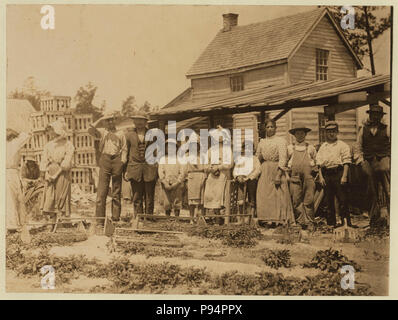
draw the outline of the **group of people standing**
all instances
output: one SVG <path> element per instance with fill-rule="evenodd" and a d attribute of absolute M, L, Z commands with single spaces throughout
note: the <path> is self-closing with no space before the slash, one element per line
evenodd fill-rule
<path fill-rule="evenodd" d="M 319 183 L 323 186 L 328 208 L 327 223 L 332 226 L 337 226 L 336 211 L 340 213 L 341 223 L 352 227 L 347 198 L 347 186 L 351 163 L 358 165 L 367 179 L 365 195 L 370 201 L 369 212 L 371 225 L 376 223 L 380 209 L 379 190 L 384 192 L 389 207 L 390 189 L 390 147 L 389 128 L 381 122 L 384 112 L 380 105 L 370 105 L 369 118 L 359 132 L 356 151 L 338 138 L 339 126 L 335 121 L 326 122 L 326 140 L 318 150 L 304 139 L 311 129 L 299 124 L 289 130 L 295 141 L 289 146 L 284 138 L 276 135 L 276 122 L 270 118 L 264 122 L 266 137 L 260 140 L 255 153 L 245 152 L 252 147 L 245 142 L 242 154 L 234 159 L 230 144 L 225 144 L 225 140 L 231 139 L 228 131 L 220 127 L 218 139 L 206 152 L 194 153 L 195 160 L 188 152 L 184 164 L 173 154 L 165 154 L 157 164 L 147 163 L 145 154 L 150 142 L 146 140 L 148 118 L 143 112 L 133 116 L 134 128 L 125 134 L 116 130 L 114 116 L 103 117 L 90 127 L 89 133 L 97 139 L 99 156 L 99 175 L 97 191 L 96 217 L 105 218 L 106 202 L 111 182 L 111 208 L 113 221 L 120 221 L 122 178 L 131 184 L 132 200 L 135 214 L 154 214 L 155 189 L 158 179 L 161 187 L 160 201 L 167 215 L 179 215 L 185 197 L 191 216 L 205 214 L 209 211 L 219 214 L 225 209 L 231 199 L 230 195 L 234 188 L 238 195 L 238 205 L 248 204 L 249 213 L 260 221 L 273 224 L 310 224 L 314 222 L 314 211 L 315 177 L 319 177 Z M 45 184 L 41 205 L 42 213 L 69 215 L 71 210 L 71 170 L 74 151 L 73 145 L 67 138 L 65 121 L 58 119 L 46 128 L 51 140 L 44 146 L 40 167 L 41 176 Z M 7 229 L 15 229 L 23 223 L 26 214 L 22 204 L 23 200 L 18 169 L 21 149 L 29 138 L 29 134 L 7 131 Z M 197 141 L 193 141 L 187 150 L 193 146 L 198 152 L 202 145 Z M 166 144 L 173 144 L 176 149 L 179 143 L 174 139 L 167 139 Z M 105 128 L 97 128 L 98 121 L 106 122 Z M 98 218 L 97 223 L 101 224 L 105 221 Z M 213 155 L 219 158 L 214 161 Z M 209 161 L 203 161 L 206 156 Z"/>
<path fill-rule="evenodd" d="M 238 204 L 246 203 L 251 215 L 261 221 L 272 224 L 294 224 L 309 225 L 314 222 L 314 198 L 317 178 L 323 187 L 328 209 L 327 224 L 335 227 L 344 224 L 355 227 L 351 221 L 347 196 L 349 171 L 351 164 L 360 165 L 370 187 L 366 189 L 372 201 L 370 211 L 371 223 L 377 219 L 378 185 L 379 181 L 389 199 L 389 168 L 390 146 L 388 128 L 380 122 L 384 114 L 381 106 L 372 105 L 368 111 L 369 119 L 359 133 L 356 153 L 344 142 L 338 138 L 339 126 L 335 121 L 327 122 L 325 128 L 326 140 L 318 150 L 306 141 L 306 135 L 311 129 L 299 124 L 288 131 L 295 139 L 289 146 L 284 138 L 276 135 L 276 123 L 271 118 L 264 121 L 266 137 L 259 141 L 255 154 L 246 153 L 247 143 L 243 147 L 242 155 L 233 160 L 231 146 L 224 142 L 230 138 L 227 130 L 220 128 L 221 132 L 218 142 L 210 146 L 209 150 L 195 154 L 195 159 L 186 159 L 183 163 L 173 154 L 165 154 L 157 164 L 148 164 L 145 159 L 145 151 L 148 145 L 145 139 L 148 118 L 142 113 L 133 117 L 135 128 L 125 135 L 117 134 L 111 118 L 107 129 L 101 133 L 94 125 L 90 132 L 101 141 L 100 176 L 97 197 L 97 216 L 105 216 L 105 203 L 110 179 L 112 179 L 112 218 L 116 221 L 120 220 L 121 197 L 120 193 L 122 178 L 130 182 L 132 191 L 132 201 L 135 213 L 153 214 L 155 186 L 158 179 L 160 184 L 160 193 L 158 197 L 167 216 L 173 212 L 178 217 L 185 199 L 191 215 L 204 214 L 209 211 L 219 215 L 231 200 L 230 193 L 238 190 Z M 167 139 L 166 146 L 173 144 L 176 150 L 179 145 L 175 139 Z M 194 141 L 195 149 L 199 150 L 201 146 L 198 141 Z M 211 158 L 215 153 L 219 157 L 217 162 Z M 337 223 L 336 212 L 340 214 L 340 224 Z M 208 157 L 208 162 L 203 161 L 202 157 Z"/>

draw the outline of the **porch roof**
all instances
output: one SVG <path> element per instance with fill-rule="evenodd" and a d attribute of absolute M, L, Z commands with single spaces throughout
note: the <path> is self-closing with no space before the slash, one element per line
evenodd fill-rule
<path fill-rule="evenodd" d="M 294 84 L 271 86 L 231 93 L 205 100 L 191 99 L 159 110 L 151 114 L 151 119 L 166 120 L 181 120 L 201 116 L 207 116 L 224 114 L 243 113 L 256 111 L 289 110 L 294 108 L 298 108 L 314 106 L 327 106 L 334 109 L 334 112 L 340 112 L 351 109 L 381 100 L 390 97 L 390 90 L 391 82 L 390 75 L 376 75 L 365 77 L 351 78 L 322 81 L 303 82 Z"/>

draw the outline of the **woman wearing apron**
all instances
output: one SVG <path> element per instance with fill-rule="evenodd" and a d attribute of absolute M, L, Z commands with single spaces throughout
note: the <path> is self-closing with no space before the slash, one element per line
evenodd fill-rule
<path fill-rule="evenodd" d="M 212 141 L 215 142 L 209 149 L 209 164 L 207 170 L 208 176 L 205 187 L 204 196 L 204 208 L 212 211 L 216 214 L 220 214 L 221 209 L 225 208 L 226 200 L 229 200 L 226 192 L 227 181 L 231 180 L 233 163 L 231 144 L 230 145 L 231 139 L 229 131 L 220 127 L 219 128 L 211 132 Z"/>
<path fill-rule="evenodd" d="M 45 184 L 41 208 L 43 212 L 51 215 L 56 218 L 57 215 L 70 216 L 71 212 L 71 172 L 74 150 L 73 144 L 67 138 L 66 125 L 64 119 L 59 119 L 47 126 L 47 132 L 50 136 L 51 141 L 44 146 L 40 167 L 42 178 L 44 175 Z"/>

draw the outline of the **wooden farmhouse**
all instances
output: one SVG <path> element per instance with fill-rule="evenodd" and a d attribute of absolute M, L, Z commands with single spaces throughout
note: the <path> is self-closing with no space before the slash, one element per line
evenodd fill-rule
<path fill-rule="evenodd" d="M 363 65 L 330 13 L 325 7 L 314 10 L 263 22 L 238 26 L 238 15 L 231 13 L 223 15 L 223 27 L 202 53 L 186 74 L 187 78 L 191 80 L 191 86 L 156 113 L 151 114 L 153 118 L 159 121 L 159 127 L 164 128 L 168 120 L 180 121 L 177 127 L 187 127 L 197 130 L 201 128 L 213 128 L 219 124 L 228 129 L 239 128 L 249 128 L 254 130 L 255 144 L 262 133 L 262 124 L 266 116 L 277 119 L 277 134 L 285 136 L 290 141 L 289 129 L 296 123 L 304 123 L 313 130 L 306 136 L 309 143 L 318 144 L 324 140 L 324 124 L 327 119 L 334 119 L 340 123 L 340 138 L 351 144 L 356 138 L 358 129 L 357 118 L 357 107 L 381 100 L 390 103 L 385 99 L 390 97 L 390 75 L 380 75 L 357 78 L 357 70 L 362 69 Z"/>

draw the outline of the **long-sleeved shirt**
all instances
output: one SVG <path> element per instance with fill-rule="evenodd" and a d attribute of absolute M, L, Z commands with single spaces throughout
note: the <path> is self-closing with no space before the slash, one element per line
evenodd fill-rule
<path fill-rule="evenodd" d="M 332 168 L 346 164 L 351 164 L 351 152 L 350 148 L 346 143 L 341 140 L 337 140 L 332 143 L 324 142 L 321 146 L 316 156 L 316 164 L 321 167 Z"/>
<path fill-rule="evenodd" d="M 105 154 L 113 156 L 116 155 L 120 155 L 122 163 L 127 163 L 127 150 L 126 137 L 122 131 L 111 131 L 104 129 L 100 128 L 90 127 L 88 131 L 90 135 L 94 136 L 96 139 L 100 140 L 100 150 L 101 154 Z"/>
<path fill-rule="evenodd" d="M 47 143 L 44 147 L 40 164 L 40 171 L 46 171 L 50 163 L 56 163 L 66 170 L 69 170 L 72 166 L 73 156 L 74 152 L 74 148 L 73 143 L 63 138 L 57 138 Z"/>
<path fill-rule="evenodd" d="M 286 167 L 287 163 L 287 143 L 285 139 L 274 135 L 275 136 L 264 138 L 266 139 L 261 139 L 259 143 L 257 148 L 256 155 L 261 162 L 261 160 L 268 161 L 273 161 L 278 162 L 278 167 L 282 169 Z"/>

